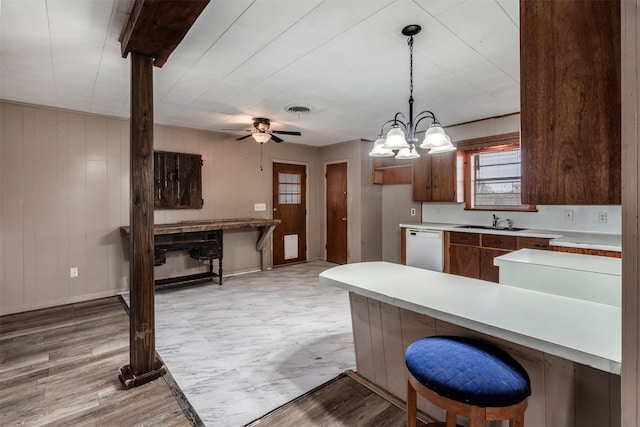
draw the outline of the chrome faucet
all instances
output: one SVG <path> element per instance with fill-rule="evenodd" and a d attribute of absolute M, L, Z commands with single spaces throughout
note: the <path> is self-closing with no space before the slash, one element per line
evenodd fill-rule
<path fill-rule="evenodd" d="M 495 215 L 496 214 L 492 214 L 493 216 L 492 226 L 493 228 L 497 228 L 498 227 L 498 223 L 500 219 L 501 218 Z"/>

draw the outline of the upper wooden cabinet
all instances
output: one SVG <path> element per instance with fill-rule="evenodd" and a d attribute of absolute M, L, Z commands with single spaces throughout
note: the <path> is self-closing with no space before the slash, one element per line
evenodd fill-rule
<path fill-rule="evenodd" d="M 462 178 L 462 169 L 458 162 L 459 157 L 456 151 L 433 154 L 422 153 L 420 158 L 413 160 L 412 177 L 412 192 L 414 201 L 425 202 L 459 202 L 463 201 Z"/>
<path fill-rule="evenodd" d="M 528 204 L 621 204 L 621 167 L 620 0 L 585 1 L 573 0 L 552 1 L 544 0 L 520 0 L 521 82 L 522 202 Z"/>
<path fill-rule="evenodd" d="M 411 183 L 411 164 L 412 160 L 399 160 L 392 157 L 388 157 L 386 158 L 372 158 L 373 178 L 373 183 L 385 185 L 406 184 Z"/>

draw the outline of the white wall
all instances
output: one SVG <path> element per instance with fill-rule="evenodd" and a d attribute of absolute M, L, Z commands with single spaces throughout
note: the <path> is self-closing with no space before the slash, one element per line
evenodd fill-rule
<path fill-rule="evenodd" d="M 430 222 L 452 224 L 491 225 L 493 213 L 502 219 L 501 226 L 507 226 L 506 219 L 512 219 L 514 227 L 550 230 L 621 234 L 621 205 L 580 206 L 538 205 L 538 212 L 476 211 L 464 211 L 464 203 L 422 203 L 422 222 Z M 602 211 L 607 214 L 607 223 L 599 223 L 599 215 Z M 565 213 L 568 209 L 573 212 L 573 221 L 565 220 Z"/>

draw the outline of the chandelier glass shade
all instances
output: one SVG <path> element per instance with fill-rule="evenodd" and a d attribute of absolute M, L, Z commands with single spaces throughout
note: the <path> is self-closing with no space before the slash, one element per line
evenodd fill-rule
<path fill-rule="evenodd" d="M 372 151 L 368 154 L 373 157 L 387 157 L 396 152 L 396 159 L 414 159 L 420 157 L 417 150 L 419 138 L 417 137 L 418 127 L 421 121 L 426 119 L 432 122 L 426 130 L 423 142 L 418 147 L 429 150 L 429 154 L 456 150 L 432 111 L 419 112 L 414 119 L 413 110 L 413 37 L 421 31 L 421 27 L 417 25 L 410 25 L 403 28 L 402 34 L 409 37 L 408 42 L 410 53 L 410 82 L 409 115 L 408 119 L 400 112 L 396 113 L 393 119 L 383 124 L 378 138 L 375 142 Z M 385 137 L 384 130 L 389 123 L 391 125 Z M 384 137 L 384 143 L 378 142 Z"/>
<path fill-rule="evenodd" d="M 384 147 L 385 139 L 384 135 L 379 135 L 375 142 L 372 151 L 368 154 L 373 157 L 391 157 L 395 155 L 393 151 Z"/>

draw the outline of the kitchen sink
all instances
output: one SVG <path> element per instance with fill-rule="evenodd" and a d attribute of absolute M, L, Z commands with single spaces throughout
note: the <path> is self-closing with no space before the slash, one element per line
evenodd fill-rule
<path fill-rule="evenodd" d="M 514 228 L 502 227 L 485 226 L 479 225 L 462 225 L 460 226 L 456 226 L 456 228 L 477 229 L 491 230 L 504 231 L 520 231 L 524 230 L 524 228 L 520 228 L 512 227 Z"/>

